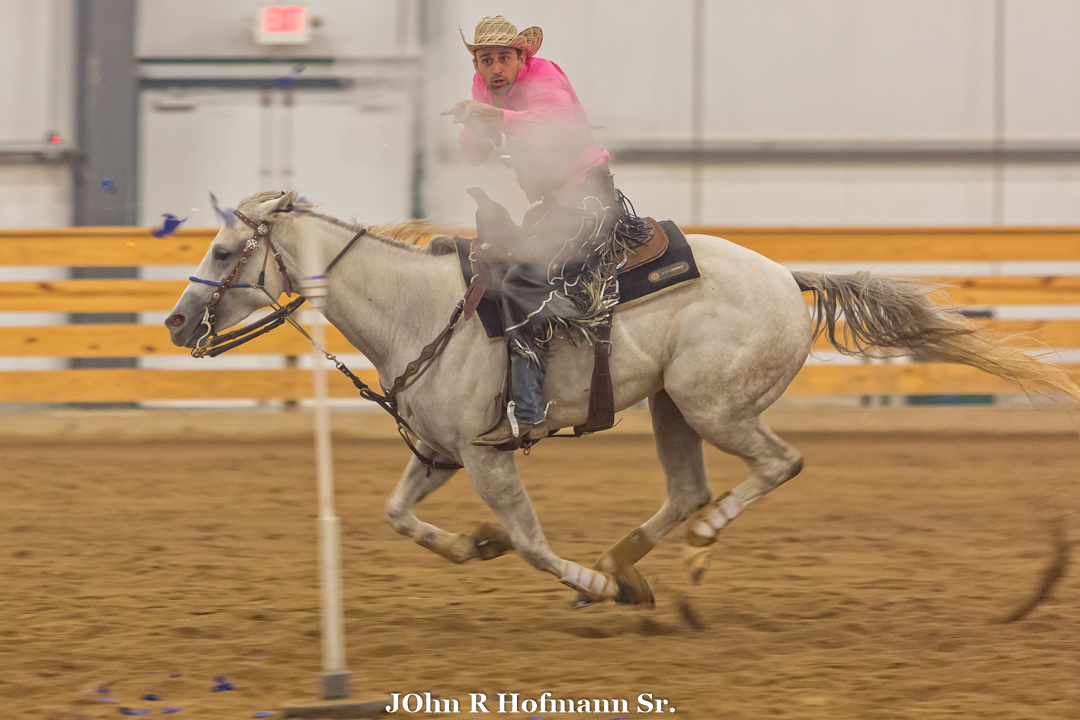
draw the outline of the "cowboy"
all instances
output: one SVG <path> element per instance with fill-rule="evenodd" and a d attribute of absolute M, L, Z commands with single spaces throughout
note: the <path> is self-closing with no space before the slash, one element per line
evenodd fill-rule
<path fill-rule="evenodd" d="M 595 340 L 595 329 L 607 321 L 618 294 L 610 266 L 616 250 L 637 246 L 651 238 L 652 228 L 625 207 L 629 204 L 615 187 L 608 168 L 609 152 L 594 141 L 581 103 L 561 67 L 536 55 L 544 35 L 538 26 L 519 32 L 503 16 L 488 16 L 476 26 L 473 44 L 461 37 L 473 59 L 472 99 L 458 102 L 449 113 L 461 125 L 460 145 L 468 162 L 482 164 L 503 141 L 519 183 L 533 207 L 526 213 L 521 228 L 508 233 L 516 237 L 491 238 L 495 243 L 513 241 L 513 258 L 500 288 L 500 307 L 510 355 L 512 402 L 506 417 L 491 431 L 473 440 L 477 445 L 503 445 L 516 437 L 510 414 L 517 420 L 517 436 L 530 443 L 548 435 L 541 389 L 546 373 L 548 343 L 560 329 L 569 339 Z M 477 213 L 478 233 L 484 239 L 499 228 L 484 225 L 484 205 Z"/>

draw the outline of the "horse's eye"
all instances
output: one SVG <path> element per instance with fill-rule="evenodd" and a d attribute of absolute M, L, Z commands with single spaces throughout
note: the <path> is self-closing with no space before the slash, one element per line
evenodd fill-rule
<path fill-rule="evenodd" d="M 226 260 L 232 254 L 229 250 L 223 247 L 219 247 L 214 250 L 213 256 L 215 260 Z"/>

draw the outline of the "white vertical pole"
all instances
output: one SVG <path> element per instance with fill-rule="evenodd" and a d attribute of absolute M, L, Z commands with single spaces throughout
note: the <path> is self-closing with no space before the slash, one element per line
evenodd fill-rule
<path fill-rule="evenodd" d="M 310 243 L 301 243 L 303 274 L 302 291 L 309 302 L 318 312 L 312 314 L 312 330 L 313 392 L 319 508 L 318 537 L 320 572 L 321 630 L 323 671 L 322 678 L 322 696 L 324 700 L 349 698 L 349 677 L 345 661 L 341 578 L 340 523 L 334 509 L 334 491 L 328 398 L 328 382 L 324 358 L 318 348 L 325 347 L 325 319 L 326 281 Z"/>
<path fill-rule="evenodd" d="M 324 681 L 323 691 L 324 699 L 348 697 L 347 673 L 344 680 L 344 695 L 330 687 L 335 682 L 328 678 L 346 672 L 341 581 L 340 521 L 335 512 L 329 412 L 327 403 L 328 391 L 327 375 L 323 357 L 313 348 L 313 364 L 314 406 L 319 502 L 319 545 L 321 601 L 321 627 Z M 312 328 L 314 341 L 320 346 L 325 346 L 325 321 L 320 313 L 315 315 Z"/>

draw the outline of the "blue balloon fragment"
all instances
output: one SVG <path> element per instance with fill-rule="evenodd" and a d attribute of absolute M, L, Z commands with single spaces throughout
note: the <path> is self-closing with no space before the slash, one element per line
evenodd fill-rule
<path fill-rule="evenodd" d="M 118 191 L 118 189 L 113 181 L 109 179 L 103 179 L 101 182 L 101 187 L 107 192 L 111 194 L 116 194 Z"/>
<path fill-rule="evenodd" d="M 150 710 L 134 709 L 127 708 L 122 706 L 119 710 L 121 714 L 128 715 L 149 715 L 153 713 Z"/>
<path fill-rule="evenodd" d="M 170 714 L 178 712 L 184 708 L 174 707 L 172 708 L 165 708 L 160 712 L 163 714 Z"/>
<path fill-rule="evenodd" d="M 211 203 L 216 213 L 220 216 L 227 226 L 231 228 L 236 220 L 236 216 L 234 214 L 234 209 L 225 207 L 223 210 L 219 205 L 216 197 L 211 191 L 210 196 Z"/>
<path fill-rule="evenodd" d="M 259 718 L 268 718 L 273 716 L 275 712 L 269 711 L 261 711 L 255 713 L 252 717 Z"/>
<path fill-rule="evenodd" d="M 215 685 L 213 688 L 214 692 L 234 690 L 236 688 L 233 684 L 228 682 L 224 676 L 215 676 Z"/>
<path fill-rule="evenodd" d="M 170 213 L 166 213 L 161 216 L 165 218 L 162 227 L 152 232 L 153 237 L 162 238 L 173 234 L 184 221 L 185 223 L 188 218 L 181 219 Z"/>
<path fill-rule="evenodd" d="M 161 699 L 158 695 L 152 694 L 146 694 L 142 696 L 142 700 L 153 701 L 158 701 Z"/>

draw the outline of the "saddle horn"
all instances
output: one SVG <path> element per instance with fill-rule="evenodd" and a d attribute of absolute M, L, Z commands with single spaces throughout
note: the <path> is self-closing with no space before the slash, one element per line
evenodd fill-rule
<path fill-rule="evenodd" d="M 522 230 L 512 219 L 508 211 L 500 204 L 493 200 L 480 187 L 474 187 L 466 190 L 474 199 L 477 203 L 477 209 L 475 217 L 478 236 L 483 241 L 499 247 L 511 248 L 522 241 Z"/>

